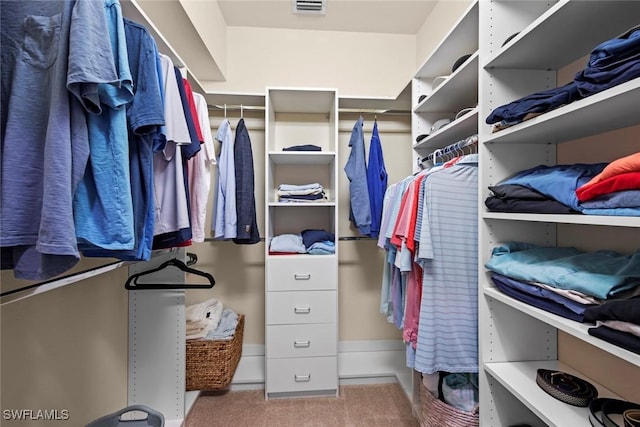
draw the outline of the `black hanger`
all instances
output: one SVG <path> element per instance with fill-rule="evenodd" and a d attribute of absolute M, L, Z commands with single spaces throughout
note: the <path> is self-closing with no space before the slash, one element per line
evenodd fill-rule
<path fill-rule="evenodd" d="M 165 262 L 156 268 L 132 275 L 128 278 L 125 284 L 125 288 L 128 290 L 148 290 L 153 289 L 157 290 L 176 289 L 211 289 L 215 284 L 215 278 L 210 274 L 187 266 L 183 261 L 174 258 Z M 174 266 L 185 272 L 206 278 L 209 283 L 205 284 L 181 284 L 177 285 L 167 284 L 137 284 L 136 282 L 139 277 L 162 270 L 170 266 Z"/>

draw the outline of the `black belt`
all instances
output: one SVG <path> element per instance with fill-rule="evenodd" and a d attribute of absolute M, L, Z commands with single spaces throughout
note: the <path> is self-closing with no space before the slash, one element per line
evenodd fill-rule
<path fill-rule="evenodd" d="M 590 409 L 589 420 L 593 427 L 636 427 L 640 426 L 640 404 L 612 398 L 596 398 L 590 403 L 589 408 Z M 612 420 L 610 416 L 616 414 L 622 415 L 624 420 L 624 426 L 621 426 Z"/>
<path fill-rule="evenodd" d="M 584 407 L 589 406 L 590 402 L 597 397 L 598 393 L 596 388 L 590 383 L 582 379 L 567 373 L 543 369 L 537 369 L 536 382 L 542 389 L 553 397 L 561 401 L 575 406 Z"/>

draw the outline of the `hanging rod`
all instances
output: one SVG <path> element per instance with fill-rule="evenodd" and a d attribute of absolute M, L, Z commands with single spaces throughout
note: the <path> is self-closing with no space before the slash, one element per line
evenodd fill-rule
<path fill-rule="evenodd" d="M 126 261 L 120 260 L 98 266 L 80 271 L 24 286 L 0 293 L 1 302 L 0 306 L 15 302 L 70 285 L 80 281 L 104 274 L 110 271 L 144 261 Z M 168 248 L 170 249 L 153 250 L 152 257 L 164 256 L 176 253 L 176 248 Z"/>
<path fill-rule="evenodd" d="M 423 162 L 428 161 L 434 162 L 438 156 L 442 156 L 457 152 L 462 149 L 477 144 L 478 140 L 478 135 L 474 134 L 464 139 L 458 141 L 454 143 L 438 149 L 424 157 L 419 160 L 420 166 Z"/>
<path fill-rule="evenodd" d="M 412 112 L 408 110 L 374 109 L 368 108 L 363 109 L 351 108 L 338 108 L 338 113 L 367 114 L 396 115 L 406 115 Z M 266 106 L 256 106 L 240 104 L 208 104 L 208 110 L 229 111 L 240 111 L 244 110 L 259 111 L 266 111 Z"/>
<path fill-rule="evenodd" d="M 63 287 L 70 284 L 108 272 L 129 264 L 131 263 L 127 261 L 116 261 L 111 263 L 53 279 L 25 286 L 8 291 L 0 293 L 1 298 L 12 296 L 17 297 L 4 302 L 0 305 L 4 305 L 13 302 L 52 290 Z M 30 290 L 34 291 L 26 295 L 16 296 L 16 294 L 23 293 Z"/>
<path fill-rule="evenodd" d="M 343 237 L 338 237 L 338 239 L 336 240 L 343 241 L 364 240 L 369 240 L 378 239 L 368 236 L 341 236 Z M 232 241 L 230 240 L 226 240 L 211 238 L 206 238 L 205 237 L 204 242 L 223 242 Z M 260 237 L 260 241 L 265 241 L 265 237 L 261 238 Z M 197 256 L 196 258 L 196 263 L 197 261 Z"/>

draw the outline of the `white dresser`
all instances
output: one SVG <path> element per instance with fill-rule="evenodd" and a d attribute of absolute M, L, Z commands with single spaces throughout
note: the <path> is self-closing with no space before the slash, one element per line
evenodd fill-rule
<path fill-rule="evenodd" d="M 266 202 L 265 223 L 266 236 L 265 255 L 266 284 L 265 307 L 266 325 L 265 338 L 265 398 L 307 395 L 338 395 L 338 370 L 337 366 L 338 318 L 338 252 L 332 255 L 278 254 L 269 252 L 272 237 L 288 234 L 298 234 L 307 229 L 325 230 L 335 234 L 337 230 L 337 194 L 338 166 L 336 145 L 338 92 L 332 89 L 266 88 L 266 121 L 265 198 Z M 326 196 L 325 200 L 313 202 L 279 202 L 276 191 L 280 184 L 304 185 L 312 183 L 321 183 Z M 286 151 L 282 149 L 302 145 L 321 146 L 321 151 Z"/>

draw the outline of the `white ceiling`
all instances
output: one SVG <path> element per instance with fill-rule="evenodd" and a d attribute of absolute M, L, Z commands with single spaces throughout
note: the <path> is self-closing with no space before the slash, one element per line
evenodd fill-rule
<path fill-rule="evenodd" d="M 217 0 L 227 25 L 232 26 L 262 27 L 269 28 L 365 32 L 399 34 L 416 34 L 435 5 L 439 0 L 327 0 L 326 15 L 302 15 L 293 13 L 292 0 Z"/>

